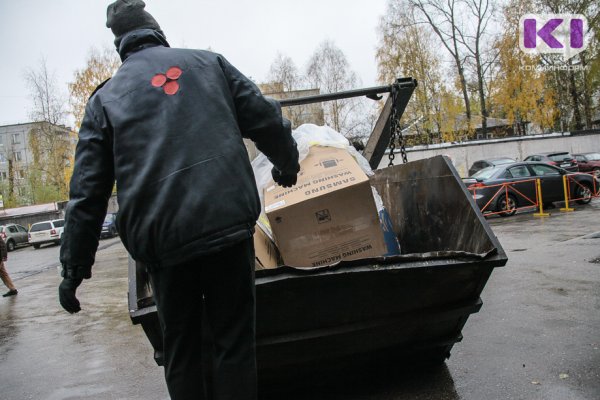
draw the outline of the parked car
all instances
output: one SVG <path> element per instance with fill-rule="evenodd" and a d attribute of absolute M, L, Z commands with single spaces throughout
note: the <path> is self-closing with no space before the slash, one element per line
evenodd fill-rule
<path fill-rule="evenodd" d="M 516 160 L 512 158 L 506 157 L 497 157 L 495 158 L 491 158 L 475 161 L 469 169 L 468 173 L 470 177 L 477 172 L 483 169 L 499 165 L 507 164 L 516 162 Z"/>
<path fill-rule="evenodd" d="M 27 229 L 20 225 L 16 224 L 8 224 L 0 226 L 0 236 L 6 244 L 8 251 L 12 251 L 19 246 L 28 245 L 28 233 Z"/>
<path fill-rule="evenodd" d="M 600 176 L 600 153 L 589 153 L 573 154 L 578 163 L 580 172 L 593 172 L 595 176 Z"/>
<path fill-rule="evenodd" d="M 590 202 L 594 191 L 600 189 L 600 180 L 592 175 L 569 173 L 563 169 L 540 162 L 517 162 L 510 164 L 502 165 L 482 170 L 463 181 L 470 189 L 478 206 L 485 212 L 501 212 L 500 216 L 509 216 L 515 214 L 518 207 L 534 206 L 536 199 L 535 179 L 539 178 L 541 186 L 543 203 L 545 208 L 555 202 L 564 200 L 563 176 L 567 175 L 577 183 L 570 183 L 570 197 L 580 204 L 586 204 Z M 488 186 L 520 181 L 529 181 L 516 183 L 504 189 L 499 186 L 491 187 Z"/>
<path fill-rule="evenodd" d="M 116 224 L 116 214 L 110 213 L 108 213 L 105 218 L 102 227 L 101 234 L 101 238 L 106 237 L 114 237 L 118 235 L 118 232 Z"/>
<path fill-rule="evenodd" d="M 563 151 L 561 152 L 553 152 L 539 153 L 530 155 L 524 159 L 524 161 L 543 162 L 555 166 L 562 168 L 570 172 L 578 172 L 579 168 L 578 164 L 575 158 L 568 152 Z"/>
<path fill-rule="evenodd" d="M 51 243 L 60 244 L 64 228 L 65 219 L 59 219 L 55 220 L 52 220 L 40 222 L 31 225 L 29 232 L 29 243 L 32 244 L 35 249 L 39 249 L 42 244 Z"/>

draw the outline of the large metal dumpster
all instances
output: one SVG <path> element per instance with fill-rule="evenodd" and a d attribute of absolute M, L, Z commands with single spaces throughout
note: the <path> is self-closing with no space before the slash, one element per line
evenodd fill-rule
<path fill-rule="evenodd" d="M 447 158 L 438 156 L 376 171 L 372 183 L 378 190 L 390 215 L 402 249 L 401 256 L 343 262 L 333 266 L 310 270 L 295 269 L 290 267 L 256 271 L 257 323 L 257 359 L 260 378 L 264 379 L 311 369 L 335 367 L 377 356 L 395 359 L 397 363 L 441 363 L 448 357 L 454 344 L 462 339 L 461 331 L 470 314 L 478 312 L 482 306 L 480 295 L 493 269 L 506 264 L 508 258 Z M 141 324 L 154 349 L 156 362 L 161 363 L 161 335 L 144 267 L 130 261 L 130 284 L 129 301 L 130 315 L 134 324 Z"/>

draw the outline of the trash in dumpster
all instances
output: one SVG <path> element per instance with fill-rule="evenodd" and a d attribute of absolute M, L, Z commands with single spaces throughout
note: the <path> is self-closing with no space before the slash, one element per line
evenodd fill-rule
<path fill-rule="evenodd" d="M 383 256 L 391 256 L 400 255 L 401 253 L 400 247 L 397 236 L 393 229 L 391 218 L 388 211 L 384 207 L 378 212 L 384 236 L 384 239 L 387 251 Z"/>
<path fill-rule="evenodd" d="M 381 256 L 387 252 L 380 222 L 368 177 L 346 149 L 335 147 L 311 146 L 308 154 L 302 162 L 297 184 L 291 188 L 272 185 L 266 188 L 264 194 L 265 210 L 277 246 L 286 265 L 297 267 L 318 267 L 337 263 L 342 260 L 351 260 Z"/>
<path fill-rule="evenodd" d="M 296 141 L 299 154 L 299 162 L 303 161 L 309 153 L 311 146 L 334 147 L 347 150 L 354 158 L 361 168 L 368 176 L 372 176 L 373 172 L 368 162 L 350 143 L 342 134 L 327 126 L 319 126 L 312 124 L 303 124 L 292 132 L 293 137 Z M 264 189 L 273 184 L 271 173 L 273 165 L 264 154 L 259 153 L 251 163 L 254 172 L 256 184 L 258 189 L 262 207 L 264 210 L 264 198 L 263 193 Z"/>
<path fill-rule="evenodd" d="M 256 269 L 262 269 L 275 268 L 282 263 L 280 259 L 279 252 L 275 244 L 269 236 L 264 232 L 264 228 L 261 228 L 261 224 L 259 222 L 255 227 L 255 232 L 253 236 L 254 245 L 255 249 Z"/>
<path fill-rule="evenodd" d="M 384 236 L 384 240 L 386 245 L 387 251 L 383 256 L 391 256 L 400 255 L 401 251 L 397 235 L 394 230 L 390 214 L 389 213 L 384 206 L 383 201 L 376 188 L 371 186 L 376 205 L 380 221 Z"/>

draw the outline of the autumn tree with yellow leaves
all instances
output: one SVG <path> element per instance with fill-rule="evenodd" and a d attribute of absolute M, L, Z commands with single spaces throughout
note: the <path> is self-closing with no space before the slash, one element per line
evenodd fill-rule
<path fill-rule="evenodd" d="M 75 71 L 74 80 L 68 86 L 70 94 L 69 101 L 71 108 L 71 113 L 74 117 L 76 130 L 78 131 L 85 113 L 85 108 L 89 98 L 97 86 L 113 76 L 121 64 L 118 54 L 113 49 L 105 48 L 100 50 L 96 48 L 92 48 L 87 59 L 85 68 Z M 70 155 L 69 168 L 66 179 L 70 180 L 74 163 L 74 148 Z"/>
<path fill-rule="evenodd" d="M 497 71 L 495 77 L 490 84 L 491 88 L 491 102 L 493 106 L 495 116 L 508 119 L 514 126 L 517 134 L 525 134 L 526 124 L 530 123 L 544 130 L 553 128 L 557 113 L 555 92 L 548 83 L 549 73 L 540 68 L 540 57 L 526 54 L 519 49 L 519 35 L 518 26 L 520 17 L 528 12 L 530 3 L 522 0 L 512 0 L 505 8 L 503 13 L 505 22 L 503 32 L 496 43 L 496 47 L 498 51 Z"/>
<path fill-rule="evenodd" d="M 596 0 L 538 0 L 533 2 L 524 0 L 510 0 L 500 3 L 483 0 L 388 0 L 388 9 L 379 26 L 380 38 L 377 49 L 379 80 L 383 83 L 388 83 L 398 76 L 410 76 L 416 78 L 419 84 L 406 110 L 403 125 L 417 132 L 416 139 L 408 140 L 421 144 L 437 140 L 452 141 L 472 137 L 475 129 L 485 135 L 488 118 L 493 119 L 494 125 L 508 123 L 516 134 L 587 128 L 592 128 L 600 113 L 600 9 Z M 522 16 L 531 13 L 583 13 L 587 18 L 589 26 L 587 50 L 566 61 L 559 55 L 530 55 L 523 52 L 519 45 L 519 23 Z M 494 135 L 507 134 L 507 130 L 494 130 Z"/>
<path fill-rule="evenodd" d="M 85 111 L 85 107 L 90 96 L 96 88 L 100 84 L 114 75 L 121 63 L 117 53 L 112 49 L 104 48 L 100 50 L 96 48 L 92 48 L 89 53 L 86 63 L 86 67 L 75 72 L 74 81 L 68 84 L 70 95 L 69 101 L 71 108 L 71 112 L 75 120 L 75 124 L 76 130 L 79 130 Z"/>
<path fill-rule="evenodd" d="M 411 8 L 402 1 L 393 0 L 388 3 L 387 14 L 379 21 L 380 39 L 376 55 L 378 66 L 378 80 L 383 84 L 388 84 L 399 77 L 412 77 L 417 80 L 418 85 L 404 113 L 403 120 L 405 124 L 410 126 L 416 137 L 406 139 L 410 144 L 457 140 L 461 133 L 468 129 L 468 118 L 459 118 L 466 113 L 463 100 L 452 92 L 460 93 L 460 85 L 447 88 L 442 79 L 441 58 L 436 50 L 437 37 L 424 24 L 418 24 Z"/>

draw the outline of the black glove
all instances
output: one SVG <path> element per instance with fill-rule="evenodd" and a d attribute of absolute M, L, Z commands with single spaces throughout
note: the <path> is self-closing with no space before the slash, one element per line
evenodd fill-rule
<path fill-rule="evenodd" d="M 76 297 L 76 290 L 82 282 L 81 278 L 74 279 L 72 278 L 64 278 L 59 287 L 59 300 L 61 305 L 64 309 L 70 313 L 78 313 L 81 309 L 79 300 Z"/>
<path fill-rule="evenodd" d="M 297 180 L 297 172 L 289 173 L 283 173 L 273 166 L 272 171 L 272 176 L 274 181 L 281 186 L 286 187 L 290 187 L 296 184 Z"/>
<path fill-rule="evenodd" d="M 63 265 L 61 275 L 64 279 L 59 286 L 59 300 L 62 307 L 70 313 L 76 313 L 81 310 L 80 303 L 76 296 L 76 290 L 80 285 L 84 278 L 88 280 L 91 276 L 91 267 Z"/>

